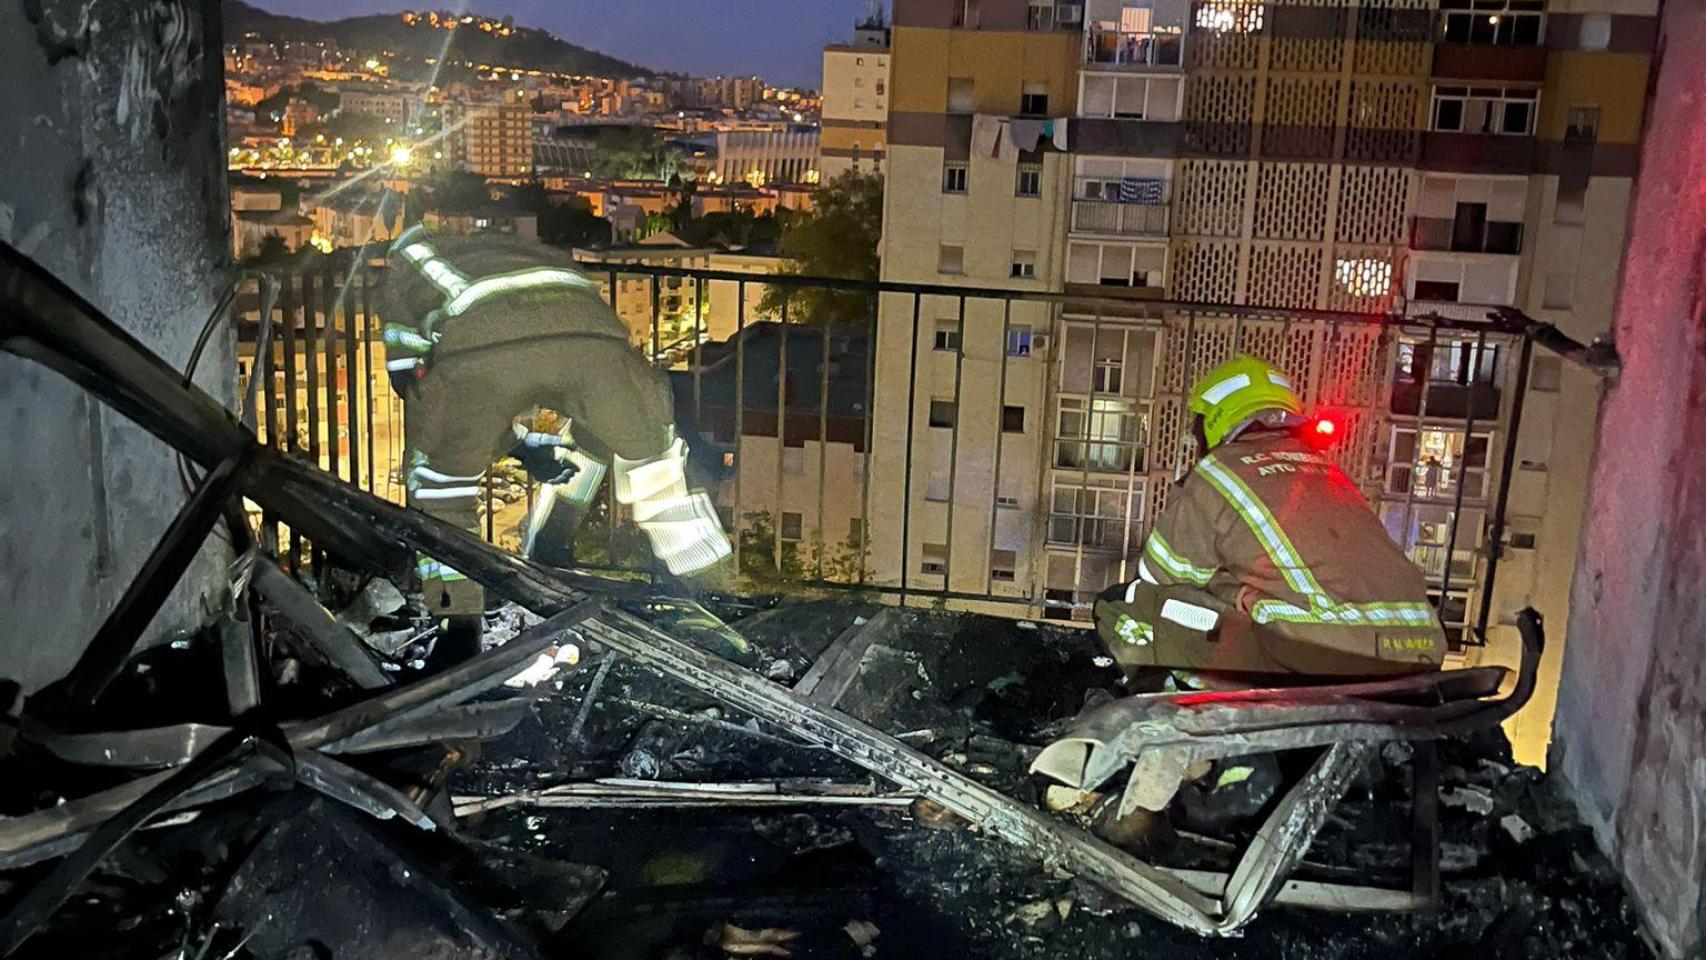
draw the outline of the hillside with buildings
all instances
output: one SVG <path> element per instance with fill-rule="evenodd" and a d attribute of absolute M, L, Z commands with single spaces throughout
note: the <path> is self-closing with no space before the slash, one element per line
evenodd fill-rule
<path fill-rule="evenodd" d="M 549 72 L 634 78 L 654 75 L 650 69 L 575 45 L 544 30 L 516 25 L 508 17 L 497 19 L 432 11 L 415 11 L 320 21 L 270 13 L 238 0 L 225 0 L 222 6 L 228 38 L 307 42 L 335 49 L 357 51 L 389 61 L 397 71 L 430 73 L 444 60 L 443 69 L 477 69 L 482 65 Z"/>

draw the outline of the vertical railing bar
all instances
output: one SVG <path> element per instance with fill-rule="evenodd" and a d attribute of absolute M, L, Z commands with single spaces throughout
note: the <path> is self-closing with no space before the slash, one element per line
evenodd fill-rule
<path fill-rule="evenodd" d="M 619 506 L 615 496 L 616 481 L 613 473 L 609 480 L 604 484 L 607 510 L 607 564 L 613 569 L 618 567 L 617 546 L 617 530 Z M 626 322 L 622 320 L 618 307 L 618 284 L 620 279 L 617 267 L 613 266 L 608 270 L 610 306 L 618 321 L 622 322 L 627 336 L 631 338 L 633 333 L 627 331 Z M 614 472 L 614 462 L 611 467 Z"/>
<path fill-rule="evenodd" d="M 819 455 L 817 478 L 818 492 L 816 518 L 817 536 L 814 545 L 815 562 L 814 567 L 814 579 L 820 581 L 824 579 L 823 566 L 824 554 L 828 548 L 826 506 L 828 429 L 830 342 L 833 319 L 827 316 L 819 331 L 821 345 L 820 364 L 818 443 Z"/>
<path fill-rule="evenodd" d="M 1089 388 L 1083 432 L 1083 445 L 1081 463 L 1081 485 L 1074 499 L 1075 563 L 1071 612 L 1075 617 L 1078 603 L 1077 596 L 1083 577 L 1083 566 L 1085 531 L 1086 499 L 1094 503 L 1095 499 L 1090 494 L 1089 473 L 1090 455 L 1095 428 L 1095 419 L 1097 388 L 1097 364 L 1102 317 L 1099 309 L 1093 318 Z"/>
<path fill-rule="evenodd" d="M 773 517 L 773 560 L 778 578 L 783 576 L 782 524 L 785 502 L 786 419 L 787 412 L 786 391 L 788 380 L 787 354 L 790 297 L 782 300 L 781 322 L 778 334 L 778 352 L 776 432 L 778 448 L 775 470 L 776 488 L 775 511 Z"/>
<path fill-rule="evenodd" d="M 966 295 L 960 294 L 958 302 L 956 329 L 954 395 L 954 421 L 950 428 L 948 495 L 946 520 L 944 566 L 942 595 L 945 601 L 951 589 L 951 577 L 953 570 L 953 533 L 955 510 L 957 473 L 958 427 L 962 413 L 960 407 L 962 399 L 963 363 L 965 351 L 965 329 Z"/>
<path fill-rule="evenodd" d="M 1466 391 L 1463 455 L 1456 482 L 1452 519 L 1447 541 L 1441 580 L 1441 602 L 1438 609 L 1442 626 L 1444 625 L 1444 610 L 1449 597 L 1453 556 L 1459 528 L 1461 524 L 1468 456 L 1475 422 L 1475 406 L 1474 377 L 1472 372 Z M 1486 331 L 1481 329 L 1478 333 L 1474 362 L 1478 365 L 1486 347 Z M 1486 463 L 1482 463 L 1482 473 L 1485 478 Z M 1465 630 L 1467 627 L 1467 604 L 1465 610 Z"/>
<path fill-rule="evenodd" d="M 862 455 L 859 562 L 859 584 L 865 584 L 868 573 L 868 562 L 870 515 L 870 465 L 874 421 L 872 410 L 874 387 L 874 364 L 877 340 L 877 330 L 880 312 L 880 294 L 872 293 L 871 298 L 871 322 L 866 341 L 865 371 L 863 399 L 861 410 L 864 441 Z"/>
<path fill-rule="evenodd" d="M 258 351 L 255 362 L 260 365 L 257 372 L 265 378 L 261 381 L 259 396 L 264 408 L 260 413 L 260 421 L 265 425 L 267 446 L 274 449 L 281 449 L 277 414 L 278 392 L 277 375 L 278 363 L 275 359 L 275 350 L 280 350 L 279 337 L 275 335 L 264 344 L 256 343 L 264 348 L 264 355 Z M 278 535 L 275 515 L 269 510 L 264 510 L 262 516 L 262 531 L 270 531 L 271 540 L 276 543 Z M 276 303 L 269 303 L 263 292 L 258 305 L 265 308 L 277 309 Z M 276 279 L 262 276 L 261 288 L 264 292 L 267 282 L 276 283 Z M 267 327 L 267 318 L 260 317 L 260 327 Z M 288 322 L 279 325 L 288 330 Z M 268 538 L 263 534 L 262 541 Z"/>
<path fill-rule="evenodd" d="M 1422 432 L 1431 381 L 1431 367 L 1437 347 L 1437 326 L 1430 321 L 1427 356 L 1423 358 L 1412 354 L 1412 373 L 1421 377 L 1421 383 L 1416 414 L 1413 419 L 1413 447 L 1409 471 L 1409 481 L 1406 485 L 1400 535 L 1405 542 L 1406 553 L 1415 546 L 1409 543 L 1417 474 L 1420 463 Z M 1382 476 L 1382 490 L 1386 489 L 1387 478 Z M 1387 438 L 1389 455 L 1391 450 L 1391 438 Z M 1443 607 L 1443 599 L 1436 610 Z M 1388 459 L 1388 470 L 1393 466 Z"/>
<path fill-rule="evenodd" d="M 703 361 L 702 357 L 703 329 L 703 306 L 706 284 L 703 278 L 695 277 L 695 335 L 692 364 L 692 393 L 695 429 L 703 430 L 702 399 L 702 377 Z"/>
<path fill-rule="evenodd" d="M 999 364 L 997 408 L 997 426 L 991 486 L 990 528 L 987 554 L 991 573 L 985 577 L 987 595 L 994 595 L 993 568 L 993 558 L 996 547 L 1000 514 L 1000 494 L 1002 482 L 1001 468 L 1002 464 L 1005 427 L 1005 391 L 1010 360 L 1009 341 L 1011 334 L 1012 296 L 1003 297 L 1002 333 L 999 345 L 998 360 Z M 1015 564 L 1015 578 L 1017 578 L 1017 564 Z"/>
<path fill-rule="evenodd" d="M 310 460 L 317 469 L 325 469 L 320 460 L 320 419 L 321 415 L 319 395 L 320 365 L 318 351 L 320 341 L 314 293 L 314 274 L 310 271 L 304 271 L 300 276 L 302 284 L 302 301 L 304 324 L 304 357 L 307 381 L 306 404 L 308 436 L 308 453 Z"/>
<path fill-rule="evenodd" d="M 1120 445 L 1125 449 L 1128 462 L 1126 470 L 1127 486 L 1121 506 L 1122 515 L 1121 548 L 1118 571 L 1118 582 L 1127 582 L 1129 578 L 1129 560 L 1132 547 L 1131 540 L 1131 530 L 1134 519 L 1132 515 L 1132 499 L 1136 491 L 1137 461 L 1139 444 L 1134 440 L 1127 445 L 1123 440 Z M 1122 394 L 1124 385 L 1124 361 L 1129 354 L 1133 330 L 1129 326 L 1122 331 Z M 1122 432 L 1125 424 L 1125 412 L 1120 413 Z M 1138 407 L 1134 397 L 1133 411 Z"/>
<path fill-rule="evenodd" d="M 373 371 L 373 341 L 374 321 L 371 292 L 376 272 L 369 267 L 361 272 L 362 284 L 360 289 L 362 318 L 361 325 L 363 372 L 363 392 L 366 399 L 364 406 L 366 437 L 367 490 L 377 495 L 374 431 L 375 407 L 378 399 L 375 394 Z M 388 390 L 384 395 L 389 396 Z"/>
<path fill-rule="evenodd" d="M 1503 551 L 1502 541 L 1520 426 L 1525 404 L 1534 340 L 1524 335 L 1518 362 L 1517 378 L 1511 416 L 1502 456 L 1498 493 L 1488 534 L 1488 559 L 1486 580 L 1482 589 L 1481 604 L 1476 631 L 1481 641 L 1485 643 L 1487 626 L 1490 616 L 1498 564 Z"/>
<path fill-rule="evenodd" d="M 280 301 L 284 329 L 283 349 L 286 395 L 284 450 L 288 456 L 297 453 L 298 412 L 296 392 L 297 384 L 297 319 L 292 276 L 287 270 L 280 273 Z M 290 529 L 287 564 L 292 575 L 298 571 L 301 542 L 300 535 L 292 525 Z"/>
<path fill-rule="evenodd" d="M 651 313 L 651 366 L 655 369 L 660 369 L 660 375 L 667 377 L 667 372 L 661 372 L 659 365 L 661 354 L 661 315 L 660 276 L 654 273 L 650 279 Z M 647 565 L 650 578 L 654 585 L 658 582 L 661 570 L 661 566 L 655 555 L 649 555 L 650 561 Z M 669 391 L 673 408 L 673 387 Z"/>
<path fill-rule="evenodd" d="M 341 479 L 341 454 L 339 448 L 338 428 L 340 417 L 340 407 L 337 400 L 337 386 L 340 370 L 340 357 L 335 308 L 337 298 L 334 272 L 327 270 L 322 273 L 320 299 L 325 319 L 322 343 L 325 362 L 324 389 L 326 416 L 326 440 L 329 462 L 329 471 L 333 477 Z"/>
<path fill-rule="evenodd" d="M 361 487 L 361 433 L 359 411 L 360 397 L 365 391 L 359 381 L 359 365 L 357 361 L 357 312 L 353 289 L 359 269 L 357 264 L 345 276 L 345 282 L 340 298 L 343 304 L 345 344 L 344 384 L 346 396 L 346 430 L 349 442 L 349 480 L 352 485 Z"/>
<path fill-rule="evenodd" d="M 737 329 L 735 343 L 736 376 L 735 381 L 734 439 L 735 449 L 734 501 L 732 523 L 735 541 L 734 550 L 737 577 L 743 572 L 744 521 L 742 497 L 742 478 L 746 462 L 744 455 L 745 345 L 745 316 L 746 312 L 745 281 L 741 280 L 737 282 Z"/>
<path fill-rule="evenodd" d="M 912 339 L 907 406 L 902 508 L 899 605 L 903 607 L 907 605 L 909 580 L 910 544 L 910 515 L 913 496 L 912 485 L 912 466 L 914 458 L 914 441 L 916 414 L 916 394 L 920 328 L 921 295 L 915 291 L 913 295 L 911 334 Z"/>

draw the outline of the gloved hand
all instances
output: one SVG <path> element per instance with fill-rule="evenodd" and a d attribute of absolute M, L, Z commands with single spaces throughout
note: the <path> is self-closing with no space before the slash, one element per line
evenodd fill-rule
<path fill-rule="evenodd" d="M 508 455 L 519 461 L 528 474 L 536 481 L 543 484 L 565 484 L 578 472 L 578 468 L 571 458 L 572 445 L 569 440 L 552 434 L 528 432 L 518 423 L 514 427 L 517 442 Z"/>

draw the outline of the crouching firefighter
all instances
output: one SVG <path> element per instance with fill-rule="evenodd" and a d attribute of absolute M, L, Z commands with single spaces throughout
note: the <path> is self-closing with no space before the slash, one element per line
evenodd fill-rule
<path fill-rule="evenodd" d="M 1103 592 L 1093 610 L 1100 635 L 1128 675 L 1147 667 L 1238 674 L 1294 674 L 1320 678 L 1402 674 L 1439 669 L 1446 649 L 1444 634 L 1427 599 L 1423 574 L 1397 547 L 1347 476 L 1300 435 L 1306 422 L 1298 395 L 1284 374 L 1260 359 L 1242 355 L 1207 374 L 1193 388 L 1190 411 L 1201 460 L 1171 494 L 1144 547 L 1136 580 Z"/>
<path fill-rule="evenodd" d="M 686 486 L 686 445 L 677 434 L 667 379 L 629 346 L 626 329 L 591 281 L 553 249 L 508 237 L 434 237 L 415 226 L 400 236 L 390 248 L 384 335 L 391 381 L 405 401 L 406 485 L 410 506 L 477 533 L 477 501 L 488 466 L 505 455 L 516 456 L 543 487 L 529 520 L 524 551 L 546 562 L 566 562 L 568 539 L 609 473 L 616 501 L 628 507 L 660 562 L 677 577 L 701 573 L 732 552 L 708 496 Z M 479 635 L 484 596 L 479 586 L 444 564 L 422 556 L 418 565 L 429 607 L 461 648 Z M 541 408 L 556 412 L 568 423 L 561 434 L 529 433 L 514 426 L 517 417 Z"/>

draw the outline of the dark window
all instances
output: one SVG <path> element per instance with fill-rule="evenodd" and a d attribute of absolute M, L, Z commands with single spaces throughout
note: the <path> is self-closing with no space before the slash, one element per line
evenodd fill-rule
<path fill-rule="evenodd" d="M 1049 107 L 1049 96 L 1044 93 L 1024 93 L 1021 98 L 1020 113 L 1024 115 L 1047 116 Z"/>
<path fill-rule="evenodd" d="M 1036 197 L 1040 195 L 1041 165 L 1022 163 L 1017 168 L 1016 195 L 1020 197 Z"/>
<path fill-rule="evenodd" d="M 1434 129 L 1440 131 L 1458 131 L 1462 129 L 1463 121 L 1464 101 L 1456 99 L 1443 99 L 1436 101 Z"/>
<path fill-rule="evenodd" d="M 945 163 L 942 190 L 946 193 L 963 193 L 967 191 L 968 176 L 969 172 L 966 164 L 958 162 Z"/>
<path fill-rule="evenodd" d="M 1418 279 L 1415 284 L 1414 299 L 1419 300 L 1453 302 L 1458 301 L 1460 285 L 1456 282 L 1436 281 L 1427 281 Z"/>
<path fill-rule="evenodd" d="M 781 529 L 781 539 L 785 542 L 796 542 L 802 539 L 803 519 L 801 513 L 783 512 L 782 516 Z"/>
<path fill-rule="evenodd" d="M 1566 143 L 1594 143 L 1597 139 L 1597 130 L 1599 123 L 1600 109 L 1596 106 L 1571 106 L 1567 112 L 1565 139 Z"/>
<path fill-rule="evenodd" d="M 943 427 L 950 428 L 954 427 L 957 416 L 957 405 L 954 401 L 932 400 L 930 404 L 929 423 L 930 427 Z"/>
<path fill-rule="evenodd" d="M 1486 225 L 1486 203 L 1456 203 L 1451 249 L 1455 251 L 1480 251 Z"/>
<path fill-rule="evenodd" d="M 1002 431 L 1008 433 L 1023 433 L 1025 428 L 1025 410 L 1024 406 L 1004 405 L 1002 412 Z"/>
<path fill-rule="evenodd" d="M 1486 224 L 1484 253 L 1517 254 L 1521 252 L 1523 228 L 1523 223 L 1494 221 Z"/>
<path fill-rule="evenodd" d="M 1507 134 L 1524 135 L 1531 131 L 1531 122 L 1534 105 L 1532 101 L 1508 100 L 1504 102 L 1500 132 Z"/>

